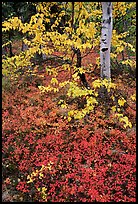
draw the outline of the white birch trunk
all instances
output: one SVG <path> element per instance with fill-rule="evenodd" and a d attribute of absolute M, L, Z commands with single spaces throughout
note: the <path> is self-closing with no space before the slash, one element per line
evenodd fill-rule
<path fill-rule="evenodd" d="M 102 79 L 106 78 L 109 79 L 111 78 L 110 63 L 110 49 L 111 45 L 112 31 L 112 3 L 110 2 L 101 2 L 102 6 L 102 13 L 103 11 L 102 22 L 101 39 L 100 57 L 101 67 L 101 77 Z"/>

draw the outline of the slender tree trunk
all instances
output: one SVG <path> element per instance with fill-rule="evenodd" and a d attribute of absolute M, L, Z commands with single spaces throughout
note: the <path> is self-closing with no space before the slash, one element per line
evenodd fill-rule
<path fill-rule="evenodd" d="M 77 56 L 77 60 L 76 67 L 79 67 L 77 68 L 81 67 L 81 54 L 80 49 L 77 49 L 76 52 Z"/>
<path fill-rule="evenodd" d="M 80 49 L 77 49 L 73 48 L 74 54 L 78 55 L 77 56 L 77 60 L 76 67 L 79 67 L 77 68 L 81 67 L 81 62 L 82 60 L 81 53 Z M 86 88 L 89 89 L 90 89 L 90 87 L 87 81 L 86 80 L 85 74 L 84 73 L 80 74 L 82 73 L 78 73 L 79 76 L 81 81 Z M 74 2 L 72 2 L 72 17 L 71 21 L 72 31 L 74 27 Z"/>
<path fill-rule="evenodd" d="M 78 73 L 79 77 L 80 77 L 81 81 L 86 88 L 89 89 L 90 89 L 90 87 L 87 81 L 86 80 L 85 74 L 83 73 Z M 77 60 L 76 67 L 79 67 L 77 68 L 81 67 L 81 63 L 82 59 L 80 49 L 78 49 L 76 50 Z"/>
<path fill-rule="evenodd" d="M 23 39 L 22 42 L 22 51 L 24 51 L 28 49 L 28 45 L 23 42 Z M 24 16 L 21 16 L 21 19 L 23 23 L 25 23 Z"/>
<path fill-rule="evenodd" d="M 103 13 L 102 22 L 101 41 L 100 57 L 101 65 L 101 77 L 102 79 L 106 78 L 109 79 L 111 78 L 110 63 L 110 49 L 111 45 L 112 29 L 112 3 L 110 2 L 101 2 L 102 4 L 102 9 Z"/>
<path fill-rule="evenodd" d="M 12 43 L 10 42 L 9 44 L 9 53 L 10 57 L 14 56 L 12 50 Z M 12 34 L 10 30 L 9 33 L 9 42 L 10 40 L 11 42 L 11 36 Z"/>
<path fill-rule="evenodd" d="M 72 15 L 71 24 L 73 30 L 74 20 L 74 2 L 72 2 Z"/>
<path fill-rule="evenodd" d="M 47 58 L 46 54 L 42 53 L 40 54 L 36 53 L 36 57 L 39 59 L 44 60 L 48 59 Z M 40 45 L 40 49 L 43 49 L 43 45 Z M 36 7 L 36 14 L 39 13 Z"/>

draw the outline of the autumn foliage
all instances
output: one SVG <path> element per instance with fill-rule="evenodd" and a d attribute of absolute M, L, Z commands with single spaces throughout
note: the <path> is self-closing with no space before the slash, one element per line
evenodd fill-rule
<path fill-rule="evenodd" d="M 38 89 L 31 85 L 22 88 L 13 84 L 12 92 L 7 92 L 3 91 L 3 111 L 2 115 L 3 121 L 3 176 L 4 182 L 8 175 L 10 183 L 6 184 L 8 188 L 19 190 L 18 196 L 23 198 L 24 201 L 48 201 L 53 202 L 58 201 L 63 202 L 67 201 L 74 202 L 88 202 L 99 201 L 103 202 L 120 201 L 135 201 L 136 148 L 136 136 L 135 129 L 129 128 L 125 129 L 122 122 L 121 124 L 111 113 L 109 118 L 104 113 L 103 108 L 99 106 L 84 119 L 67 121 L 67 110 L 64 108 L 59 108 L 57 104 L 53 100 L 53 94 L 41 94 Z M 134 115 L 130 117 L 132 124 L 135 124 L 135 119 L 134 112 L 127 112 L 128 107 L 125 114 Z M 134 107 L 133 100 L 131 104 Z"/>
<path fill-rule="evenodd" d="M 49 31 L 44 37 L 47 43 L 43 50 L 40 49 L 40 43 L 43 43 L 39 34 L 45 30 L 41 21 L 49 5 L 44 2 L 39 4 L 37 16 L 39 20 L 35 25 L 36 16 L 32 17 L 29 23 L 24 24 L 17 18 L 5 22 L 5 33 L 12 25 L 12 29 L 19 30 L 25 34 L 29 31 L 34 38 L 24 41 L 30 48 L 24 52 L 18 52 L 20 40 L 15 40 L 13 44 L 15 56 L 11 57 L 3 55 L 2 119 L 2 181 L 3 192 L 8 191 L 10 195 L 9 201 L 40 202 L 136 202 L 136 110 L 135 77 L 126 69 L 121 69 L 122 66 L 135 68 L 135 57 L 129 60 L 125 50 L 126 60 L 120 60 L 121 47 L 117 48 L 120 43 L 126 48 L 129 47 L 133 53 L 135 50 L 131 44 L 123 40 L 128 33 L 118 34 L 113 30 L 113 43 L 114 53 L 112 53 L 113 64 L 116 62 L 116 67 L 112 69 L 112 81 L 100 80 L 99 54 L 98 51 L 98 39 L 95 35 L 98 30 L 92 22 L 89 26 L 94 30 L 91 37 L 88 27 L 83 28 L 84 24 L 80 20 L 80 25 L 77 35 L 73 34 L 72 40 L 62 41 L 70 31 L 66 26 L 66 35 L 56 35 Z M 76 67 L 76 60 L 70 47 L 71 42 L 80 48 L 85 57 L 82 58 L 82 67 Z M 120 11 L 116 12 L 118 7 L 117 2 L 114 6 L 114 16 L 123 16 L 127 8 L 120 2 Z M 48 55 L 49 60 L 43 61 L 35 61 L 35 55 L 39 50 Z M 90 89 L 84 87 L 78 75 L 78 71 L 85 74 L 87 80 L 90 85 Z M 81 44 L 78 37 L 86 28 L 88 36 L 84 36 L 84 43 Z M 93 19 L 98 21 L 98 15 L 101 15 L 100 10 L 96 9 L 98 4 L 94 4 L 96 12 L 93 15 Z M 81 11 L 80 18 L 87 13 L 84 7 Z M 91 38 L 95 39 L 93 43 L 94 48 L 90 49 Z M 68 59 L 73 59 L 72 64 L 63 62 Z M 41 25 L 41 30 L 35 33 L 35 29 Z M 58 44 L 59 41 L 63 43 L 60 48 Z M 76 7 L 85 6 L 80 3 Z M 47 23 L 49 18 L 44 18 Z M 119 65 L 117 59 L 121 61 Z"/>

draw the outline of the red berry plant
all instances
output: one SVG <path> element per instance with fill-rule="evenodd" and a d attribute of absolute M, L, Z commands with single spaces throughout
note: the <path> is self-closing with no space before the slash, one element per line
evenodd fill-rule
<path fill-rule="evenodd" d="M 113 202 L 135 202 L 136 196 L 136 144 L 135 121 L 134 110 L 129 111 L 130 106 L 120 106 L 120 109 L 126 110 L 126 114 L 131 120 L 132 127 L 125 129 L 123 125 L 123 121 L 119 120 L 114 115 L 112 109 L 107 117 L 104 111 L 99 97 L 99 105 L 95 106 L 94 110 L 81 119 L 67 119 L 69 108 L 66 110 L 64 106 L 60 107 L 55 101 L 55 97 L 50 93 L 41 93 L 38 88 L 33 85 L 29 85 L 20 87 L 20 85 L 15 87 L 9 92 L 3 90 L 2 113 L 2 138 L 3 184 L 9 189 L 18 194 L 18 200 L 21 196 L 23 201 L 40 202 Z M 132 91 L 128 90 L 128 94 L 132 95 Z M 56 97 L 60 97 L 58 92 Z M 71 104 L 72 108 L 75 106 Z"/>
<path fill-rule="evenodd" d="M 3 9 L 2 16 L 2 132 L 2 200 L 13 202 L 125 202 L 136 202 L 136 115 L 135 104 L 136 100 L 135 87 L 135 70 L 136 66 L 135 53 L 136 2 L 113 2 L 113 30 L 106 35 L 103 31 L 112 24 L 111 16 L 105 20 L 103 8 L 107 6 L 105 16 L 111 14 L 109 5 L 103 5 L 99 2 L 83 2 L 38 2 L 17 4 L 13 2 L 2 2 Z M 110 77 L 107 73 L 109 67 L 106 59 L 111 62 L 111 80 L 106 79 Z M 106 47 L 110 41 L 112 32 L 112 44 L 111 55 L 107 55 L 111 49 Z"/>

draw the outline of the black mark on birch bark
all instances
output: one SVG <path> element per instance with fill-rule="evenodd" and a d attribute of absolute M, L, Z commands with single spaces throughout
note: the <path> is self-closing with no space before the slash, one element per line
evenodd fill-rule
<path fill-rule="evenodd" d="M 108 48 L 102 48 L 102 50 L 100 51 L 104 52 L 108 50 Z"/>
<path fill-rule="evenodd" d="M 105 26 L 102 26 L 102 28 L 107 29 L 109 29 Z"/>
<path fill-rule="evenodd" d="M 107 23 L 109 23 L 110 25 L 111 21 L 111 17 L 110 16 Z"/>
<path fill-rule="evenodd" d="M 106 45 L 107 44 L 106 39 L 102 39 L 102 43 Z"/>
<path fill-rule="evenodd" d="M 108 7 L 107 10 L 107 14 L 110 15 L 110 7 Z"/>

